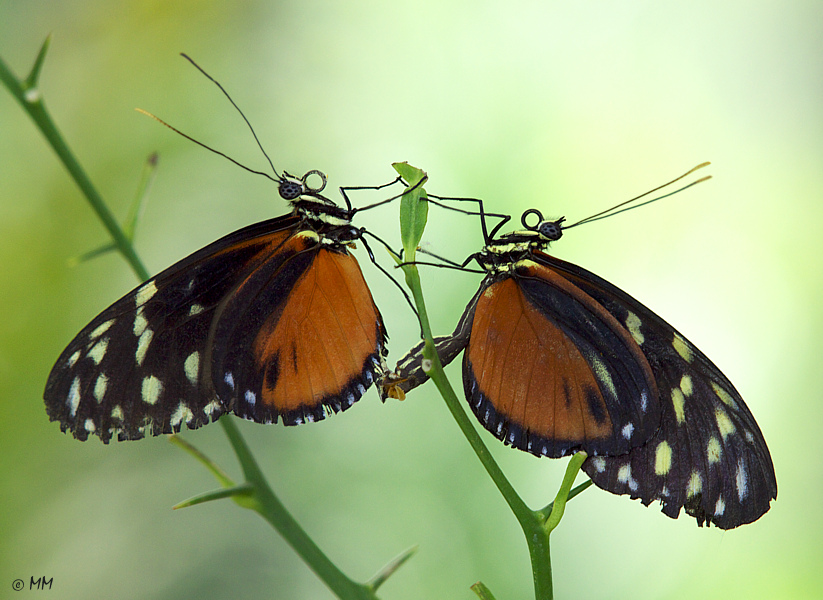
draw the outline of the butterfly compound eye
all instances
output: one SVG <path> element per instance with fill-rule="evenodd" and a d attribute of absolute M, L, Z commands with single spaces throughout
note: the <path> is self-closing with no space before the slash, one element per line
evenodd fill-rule
<path fill-rule="evenodd" d="M 537 226 L 537 230 L 540 235 L 552 241 L 558 240 L 562 235 L 562 223 L 565 218 L 561 218 L 556 221 L 543 221 Z"/>
<path fill-rule="evenodd" d="M 303 192 L 303 186 L 300 182 L 284 179 L 279 183 L 279 192 L 282 198 L 286 200 L 293 200 L 300 196 Z"/>

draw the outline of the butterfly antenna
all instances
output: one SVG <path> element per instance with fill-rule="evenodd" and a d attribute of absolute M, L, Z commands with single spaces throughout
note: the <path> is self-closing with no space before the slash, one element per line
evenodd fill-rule
<path fill-rule="evenodd" d="M 711 175 L 703 177 L 695 181 L 676 190 L 632 206 L 626 206 L 677 182 L 683 179 L 698 170 L 712 164 L 707 161 L 696 166 L 680 176 L 670 181 L 629 200 L 620 203 L 610 208 L 583 219 L 577 222 L 567 226 L 563 226 L 564 230 L 580 225 L 613 216 L 620 213 L 640 207 L 673 195 L 709 179 L 712 177 Z"/>
<path fill-rule="evenodd" d="M 268 173 L 255 170 L 248 167 L 222 152 L 215 149 L 199 141 L 177 129 L 151 113 L 139 108 L 135 108 L 136 111 L 150 117 L 185 138 L 214 153 L 227 159 L 236 165 L 252 173 L 261 175 L 277 183 L 280 183 L 281 179 L 276 179 L 272 177 Z"/>
<path fill-rule="evenodd" d="M 251 124 L 239 107 L 220 83 L 211 76 L 192 59 L 184 53 L 180 55 L 187 60 L 205 76 L 216 85 L 231 103 L 241 116 L 250 130 L 258 146 L 270 165 L 276 177 L 282 181 L 283 177 L 278 173 L 273 164 L 273 163 L 263 147 Z"/>

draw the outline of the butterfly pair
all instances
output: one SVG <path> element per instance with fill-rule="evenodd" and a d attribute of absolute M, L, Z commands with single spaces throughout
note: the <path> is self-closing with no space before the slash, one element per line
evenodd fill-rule
<path fill-rule="evenodd" d="M 588 271 L 546 254 L 547 246 L 570 227 L 530 209 L 522 217 L 523 230 L 494 237 L 504 220 L 489 235 L 483 220 L 485 246 L 462 265 L 474 260 L 487 274 L 452 335 L 436 339 L 440 360 L 446 365 L 462 351 L 465 396 L 480 423 L 505 443 L 540 456 L 561 457 L 583 449 L 590 456 L 582 467 L 599 487 L 649 503 L 660 500 L 665 514 L 675 518 L 683 508 L 699 522 L 730 528 L 759 519 L 777 493 L 770 453 L 755 421 L 735 388 L 707 358 L 671 326 L 626 293 Z M 365 233 L 350 223 L 356 209 L 338 207 L 305 182 L 310 173 L 300 179 L 282 177 L 278 189 L 293 207 L 291 214 L 244 228 L 204 248 L 132 291 L 93 320 L 67 347 L 51 372 L 44 394 L 49 416 L 84 441 L 90 434 L 123 440 L 199 427 L 227 412 L 262 423 L 301 424 L 350 407 L 379 379 L 383 397 L 409 391 L 426 380 L 420 345 L 412 349 L 391 374 L 385 375 L 386 329 L 349 247 Z"/>

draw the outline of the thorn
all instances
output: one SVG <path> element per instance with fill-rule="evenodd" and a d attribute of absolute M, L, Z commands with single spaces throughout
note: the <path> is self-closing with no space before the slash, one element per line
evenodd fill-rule
<path fill-rule="evenodd" d="M 22 83 L 23 90 L 26 90 L 26 99 L 30 104 L 39 101 L 40 97 L 38 87 L 40 74 L 51 39 L 51 33 L 45 39 L 39 51 L 32 68 L 27 78 Z"/>

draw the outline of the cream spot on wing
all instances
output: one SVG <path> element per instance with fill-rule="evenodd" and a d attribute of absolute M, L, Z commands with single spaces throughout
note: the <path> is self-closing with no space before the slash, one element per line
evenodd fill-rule
<path fill-rule="evenodd" d="M 142 306 L 137 312 L 135 316 L 133 327 L 133 331 L 135 336 L 141 336 L 148 326 L 148 322 L 144 315 Z"/>
<path fill-rule="evenodd" d="M 95 432 L 96 428 L 96 427 L 92 419 L 86 419 L 84 425 L 85 430 L 90 433 L 91 433 Z"/>
<path fill-rule="evenodd" d="M 707 458 L 709 463 L 712 464 L 718 463 L 722 454 L 722 448 L 720 443 L 718 439 L 713 436 L 709 441 L 707 445 Z"/>
<path fill-rule="evenodd" d="M 67 400 L 69 407 L 69 416 L 74 417 L 80 402 L 80 381 L 79 377 L 75 377 L 71 384 Z"/>
<path fill-rule="evenodd" d="M 617 397 L 617 392 L 614 383 L 606 366 L 600 358 L 594 354 L 587 354 L 586 357 L 592 371 L 600 383 L 608 389 L 613 399 Z"/>
<path fill-rule="evenodd" d="M 693 392 L 693 383 L 691 377 L 688 375 L 684 375 L 681 380 L 680 385 L 680 389 L 682 390 L 684 397 L 689 397 Z"/>
<path fill-rule="evenodd" d="M 80 350 L 77 350 L 70 356 L 67 362 L 67 367 L 70 368 L 74 366 L 79 358 L 81 354 Z"/>
<path fill-rule="evenodd" d="M 631 477 L 631 467 L 628 463 L 623 465 L 621 465 L 618 471 L 618 481 L 621 483 L 627 484 L 630 490 L 634 491 L 637 489 L 638 485 L 637 481 Z"/>
<path fill-rule="evenodd" d="M 720 432 L 724 441 L 731 434 L 735 432 L 736 428 L 725 411 L 718 407 L 715 411 L 715 418 Z"/>
<path fill-rule="evenodd" d="M 124 413 L 121 406 L 120 405 L 116 405 L 113 409 L 111 413 L 111 418 L 114 419 L 122 421 L 124 418 Z"/>
<path fill-rule="evenodd" d="M 96 378 L 93 394 L 98 403 L 102 402 L 104 396 L 107 388 L 108 378 L 103 372 Z"/>
<path fill-rule="evenodd" d="M 672 401 L 678 426 L 685 421 L 685 409 L 684 411 L 685 399 L 684 394 L 680 388 L 674 388 L 671 393 Z"/>
<path fill-rule="evenodd" d="M 200 361 L 199 352 L 195 351 L 186 358 L 184 365 L 184 369 L 186 377 L 192 384 L 196 384 L 199 372 L 199 363 Z"/>
<path fill-rule="evenodd" d="M 739 459 L 737 464 L 736 479 L 736 485 L 738 493 L 738 497 L 741 502 L 748 496 L 749 489 L 748 486 L 748 476 L 745 465 L 742 459 Z"/>
<path fill-rule="evenodd" d="M 693 359 L 693 354 L 690 346 L 687 341 L 678 334 L 675 334 L 672 344 L 674 349 L 687 363 L 691 363 Z"/>
<path fill-rule="evenodd" d="M 663 441 L 657 446 L 655 454 L 655 471 L 656 475 L 661 476 L 668 474 L 672 461 L 672 449 L 666 441 Z"/>
<path fill-rule="evenodd" d="M 731 395 L 731 394 L 714 382 L 711 382 L 711 386 L 715 393 L 725 405 L 729 406 L 733 410 L 738 410 L 738 404 Z"/>
<path fill-rule="evenodd" d="M 725 511 L 725 503 L 721 495 L 716 502 L 714 516 L 718 517 L 723 515 Z"/>
<path fill-rule="evenodd" d="M 141 366 L 143 361 L 144 360 L 153 336 L 153 331 L 150 329 L 146 329 L 139 338 L 135 358 L 138 366 Z"/>
<path fill-rule="evenodd" d="M 91 339 L 95 339 L 99 337 L 104 333 L 114 324 L 114 320 L 110 319 L 100 325 L 91 332 L 89 336 Z"/>
<path fill-rule="evenodd" d="M 626 325 L 630 333 L 638 345 L 642 345 L 645 340 L 644 336 L 641 330 L 641 320 L 633 313 L 629 311 L 626 321 Z"/>
<path fill-rule="evenodd" d="M 690 478 L 687 485 L 687 498 L 692 498 L 693 497 L 702 491 L 702 478 L 700 474 L 696 471 L 692 471 Z"/>
<path fill-rule="evenodd" d="M 602 457 L 593 457 L 591 460 L 593 465 L 595 469 L 598 473 L 603 473 L 605 470 L 605 459 Z"/>
<path fill-rule="evenodd" d="M 182 402 L 180 403 L 170 418 L 170 425 L 173 427 L 177 427 L 181 422 L 185 421 L 186 423 L 190 422 L 193 417 L 193 413 L 192 412 L 187 405 Z"/>
<path fill-rule="evenodd" d="M 143 401 L 148 404 L 153 405 L 158 401 L 163 390 L 163 385 L 157 377 L 150 375 L 143 379 L 141 393 Z"/>
<path fill-rule="evenodd" d="M 220 402 L 216 399 L 206 405 L 203 410 L 206 415 L 211 416 L 214 412 L 220 408 Z"/>
<path fill-rule="evenodd" d="M 98 365 L 100 364 L 105 355 L 109 341 L 109 338 L 103 338 L 96 343 L 88 352 L 88 356 Z"/>
<path fill-rule="evenodd" d="M 135 302 L 138 307 L 143 305 L 155 295 L 157 291 L 154 281 L 151 281 L 139 288 L 135 295 Z"/>
<path fill-rule="evenodd" d="M 204 311 L 204 307 L 202 305 L 198 304 L 194 304 L 190 306 L 189 314 L 190 316 L 194 316 L 203 312 Z"/>

